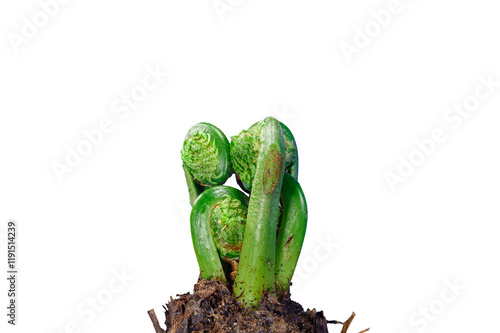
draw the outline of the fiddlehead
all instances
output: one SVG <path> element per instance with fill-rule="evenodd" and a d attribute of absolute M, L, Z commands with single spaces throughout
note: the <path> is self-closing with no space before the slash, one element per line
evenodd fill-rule
<path fill-rule="evenodd" d="M 249 205 L 243 245 L 240 257 L 240 264 L 233 288 L 234 295 L 238 297 L 244 307 L 250 307 L 254 309 L 258 306 L 264 289 L 274 293 L 275 283 L 275 255 L 277 223 L 279 204 L 279 199 L 284 171 L 284 139 L 279 122 L 271 116 L 263 120 L 260 136 L 260 149 L 257 160 Z"/>
<path fill-rule="evenodd" d="M 279 227 L 276 246 L 276 277 L 277 289 L 282 295 L 289 291 L 290 284 L 299 258 L 306 232 L 308 213 L 306 200 L 300 184 L 289 174 L 284 174 L 280 200 L 282 207 L 281 217 Z"/>
<path fill-rule="evenodd" d="M 191 128 L 186 135 L 181 152 L 181 157 L 184 165 L 197 183 L 203 186 L 208 187 L 222 184 L 232 175 L 232 167 L 229 154 L 230 150 L 229 142 L 223 132 L 213 125 L 206 123 L 199 123 Z"/>
<path fill-rule="evenodd" d="M 199 266 L 202 278 L 207 279 L 215 278 L 219 280 L 227 283 L 227 278 L 225 274 L 222 260 L 230 259 L 235 261 L 239 256 L 244 233 L 245 221 L 248 204 L 248 198 L 244 193 L 237 189 L 227 186 L 220 185 L 212 187 L 204 191 L 194 203 L 191 214 L 191 232 L 193 245 Z"/>
<path fill-rule="evenodd" d="M 238 178 L 243 189 L 247 191 L 251 190 L 254 177 L 256 170 L 257 161 L 261 145 L 261 131 L 264 121 L 260 121 L 252 125 L 248 130 L 244 130 L 236 136 L 232 137 L 230 148 L 230 155 L 234 170 Z M 283 135 L 285 148 L 285 155 L 284 160 L 286 172 L 289 172 L 294 178 L 298 178 L 298 152 L 295 140 L 291 132 L 286 125 L 280 123 Z"/>
<path fill-rule="evenodd" d="M 233 167 L 242 185 L 245 190 L 251 190 L 254 176 L 256 171 L 258 155 L 261 147 L 260 133 L 263 125 L 263 121 L 260 121 L 251 126 L 248 130 L 243 130 L 239 135 L 232 137 L 230 148 L 230 155 Z"/>

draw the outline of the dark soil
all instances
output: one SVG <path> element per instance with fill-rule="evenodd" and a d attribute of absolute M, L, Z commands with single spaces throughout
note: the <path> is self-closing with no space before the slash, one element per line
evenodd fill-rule
<path fill-rule="evenodd" d="M 314 333 L 328 333 L 327 322 L 322 311 L 318 312 L 315 309 L 304 311 L 301 305 L 286 297 L 281 301 L 269 295 L 264 295 L 258 310 L 254 311 L 243 309 L 240 304 L 224 284 L 214 280 L 201 280 L 195 285 L 193 294 L 178 295 L 177 299 L 171 299 L 167 305 L 165 314 L 166 318 L 165 323 L 168 333 L 264 333 L 268 332 L 285 333 L 297 333 L 301 332 Z M 149 312 L 157 333 L 165 332 L 158 324 L 153 313 Z"/>

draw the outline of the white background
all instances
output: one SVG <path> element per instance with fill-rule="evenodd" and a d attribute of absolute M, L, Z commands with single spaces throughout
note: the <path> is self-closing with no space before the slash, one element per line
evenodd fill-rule
<path fill-rule="evenodd" d="M 300 154 L 300 181 L 309 202 L 309 226 L 298 269 L 301 275 L 292 289 L 293 297 L 306 308 L 323 309 L 328 319 L 344 320 L 355 310 L 352 333 L 372 326 L 372 331 L 390 333 L 491 331 L 497 327 L 499 304 L 498 236 L 500 184 L 498 156 L 500 89 L 498 85 L 461 124 L 443 118 L 448 109 L 474 96 L 480 76 L 500 82 L 499 9 L 494 1 L 400 1 L 398 12 L 382 28 L 370 13 L 387 9 L 390 1 L 221 1 L 231 8 L 220 16 L 211 1 L 68 1 L 41 28 L 16 48 L 11 41 L 14 35 L 21 37 L 26 24 L 42 10 L 37 0 L 5 1 L 0 5 L 0 92 L 0 207 L 2 268 L 6 260 L 5 229 L 9 218 L 19 223 L 19 266 L 18 327 L 6 325 L 7 280 L 0 282 L 2 331 L 12 332 L 154 332 L 146 311 L 154 307 L 162 323 L 161 305 L 176 294 L 191 291 L 199 273 L 191 242 L 188 220 L 188 198 L 179 154 L 185 132 L 200 120 L 213 123 L 230 136 L 271 114 L 289 125 L 298 142 Z M 74 149 L 86 139 L 82 131 L 96 129 L 104 118 L 113 121 L 113 128 L 81 163 L 59 179 L 53 169 L 54 162 L 66 163 L 67 147 Z M 398 174 L 399 158 L 422 157 L 414 140 L 430 139 L 435 128 L 444 130 L 447 140 L 436 145 L 425 161 L 392 190 L 385 177 L 387 172 Z M 113 111 L 113 103 L 143 83 L 148 67 L 170 73 L 127 117 Z M 108 284 L 119 287 L 112 273 L 124 271 L 133 278 L 118 292 L 110 295 Z M 97 312 L 87 302 L 96 296 L 107 302 Z M 357 47 L 357 53 L 347 58 L 340 47 L 346 43 Z M 373 30 L 365 46 L 358 32 L 367 26 Z M 449 283 L 461 285 L 458 290 L 450 290 Z M 331 326 L 330 332 L 340 332 L 339 326 Z"/>

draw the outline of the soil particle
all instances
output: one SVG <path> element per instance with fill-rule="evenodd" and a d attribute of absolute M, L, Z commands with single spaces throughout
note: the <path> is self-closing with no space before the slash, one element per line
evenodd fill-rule
<path fill-rule="evenodd" d="M 328 333 L 327 322 L 322 311 L 318 312 L 315 309 L 304 311 L 301 305 L 293 301 L 288 297 L 280 300 L 268 294 L 264 295 L 259 307 L 255 312 L 242 308 L 240 303 L 235 299 L 225 284 L 215 280 L 201 280 L 195 285 L 193 294 L 187 293 L 170 300 L 166 307 L 165 315 L 166 333 L 265 333 L 269 332 L 284 333 L 298 333 L 302 332 L 313 333 Z"/>

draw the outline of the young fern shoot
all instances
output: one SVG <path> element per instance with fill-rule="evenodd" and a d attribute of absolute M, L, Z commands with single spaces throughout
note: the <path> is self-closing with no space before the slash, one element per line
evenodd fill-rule
<path fill-rule="evenodd" d="M 276 119 L 269 117 L 259 124 L 260 132 L 255 139 L 259 141 L 260 148 L 257 159 L 256 168 L 252 183 L 252 190 L 249 205 L 245 230 L 245 236 L 241 253 L 238 271 L 233 288 L 233 293 L 245 307 L 257 308 L 264 290 L 275 293 L 275 253 L 277 224 L 280 194 L 284 171 L 285 144 L 280 124 Z"/>
<path fill-rule="evenodd" d="M 252 184 L 256 170 L 257 165 L 257 161 L 261 147 L 260 136 L 263 121 L 259 121 L 251 126 L 248 130 L 243 130 L 239 135 L 232 137 L 230 148 L 230 155 L 232 164 L 238 180 L 242 189 L 249 192 L 252 188 Z M 296 142 L 292 133 L 285 124 L 280 123 L 284 139 L 285 155 L 284 162 L 285 172 L 291 174 L 294 178 L 298 180 L 298 152 Z"/>
<path fill-rule="evenodd" d="M 193 204 L 195 199 L 208 187 L 224 184 L 233 172 L 230 156 L 230 148 L 229 141 L 221 130 L 212 124 L 201 122 L 192 127 L 188 132 L 185 138 L 181 152 L 181 156 L 187 184 L 189 192 L 191 205 Z"/>
<path fill-rule="evenodd" d="M 220 281 L 227 283 L 229 279 L 226 275 L 222 259 L 229 262 L 238 258 L 242 246 L 248 202 L 248 197 L 241 191 L 232 187 L 222 185 L 212 187 L 204 191 L 194 203 L 191 214 L 191 233 L 193 245 L 200 269 L 202 279 L 210 279 L 214 278 Z"/>
<path fill-rule="evenodd" d="M 299 258 L 306 232 L 308 215 L 306 199 L 299 183 L 289 174 L 284 175 L 280 199 L 282 207 L 281 218 L 277 239 L 276 250 L 276 281 L 278 294 L 281 296 L 289 292 L 290 284 Z"/>

